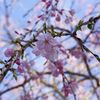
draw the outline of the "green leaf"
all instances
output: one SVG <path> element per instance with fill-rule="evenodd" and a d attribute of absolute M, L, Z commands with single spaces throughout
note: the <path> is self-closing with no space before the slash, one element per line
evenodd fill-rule
<path fill-rule="evenodd" d="M 80 26 L 82 26 L 83 22 L 81 19 L 78 24 Z"/>
<path fill-rule="evenodd" d="M 94 55 L 99 62 L 100 62 L 100 59 L 98 55 L 94 54 Z"/>
<path fill-rule="evenodd" d="M 93 23 L 91 22 L 89 22 L 87 26 L 90 30 L 91 29 L 93 28 Z"/>
<path fill-rule="evenodd" d="M 17 82 L 17 75 L 15 70 L 14 69 L 13 76 Z"/>
<path fill-rule="evenodd" d="M 1 60 L 0 60 L 0 64 L 6 64 Z"/>
<path fill-rule="evenodd" d="M 46 23 L 43 24 L 43 29 L 45 32 L 46 34 Z"/>
<path fill-rule="evenodd" d="M 76 30 L 81 30 L 82 24 L 83 26 L 83 22 L 84 21 L 80 20 L 76 28 Z"/>
<path fill-rule="evenodd" d="M 51 28 L 50 27 L 52 36 L 55 36 L 61 33 L 54 31 L 54 27 L 52 25 Z"/>

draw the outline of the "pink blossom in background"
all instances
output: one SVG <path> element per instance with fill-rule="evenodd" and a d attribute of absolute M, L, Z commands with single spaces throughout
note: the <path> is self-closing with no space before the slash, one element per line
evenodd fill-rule
<path fill-rule="evenodd" d="M 30 67 L 30 63 L 27 61 L 23 61 L 19 63 L 19 60 L 18 63 L 18 72 L 23 73 L 25 69 L 29 69 Z"/>
<path fill-rule="evenodd" d="M 22 64 L 21 65 L 26 68 L 28 68 L 26 69 L 30 68 L 30 65 L 28 61 L 24 61 L 20 63 Z"/>
<path fill-rule="evenodd" d="M 14 49 L 10 48 L 7 48 L 4 53 L 4 54 L 6 57 L 10 57 L 14 56 L 15 52 Z"/>
<path fill-rule="evenodd" d="M 67 24 L 71 23 L 73 21 L 72 17 L 66 17 L 65 22 Z"/>
<path fill-rule="evenodd" d="M 57 60 L 55 63 L 55 65 L 59 71 L 59 73 L 63 75 L 64 74 L 63 69 L 63 65 L 64 65 L 62 61 L 63 60 Z"/>
<path fill-rule="evenodd" d="M 21 65 L 18 66 L 18 71 L 19 73 L 23 73 L 24 71 L 23 66 Z"/>
<path fill-rule="evenodd" d="M 47 9 L 51 6 L 52 2 L 51 0 L 45 3 L 46 5 L 46 9 Z"/>
<path fill-rule="evenodd" d="M 74 16 L 75 12 L 75 11 L 76 10 L 73 9 L 69 10 L 70 15 L 73 16 Z"/>
<path fill-rule="evenodd" d="M 69 81 L 68 83 L 64 82 L 63 90 L 66 97 L 67 96 L 70 94 L 74 93 L 78 86 L 76 81 L 74 80 Z"/>
<path fill-rule="evenodd" d="M 59 2 L 59 0 L 56 0 L 54 1 Z"/>
<path fill-rule="evenodd" d="M 57 66 L 54 66 L 56 65 L 51 62 L 49 62 L 48 66 L 47 66 L 51 72 L 54 77 L 56 77 L 60 74 L 58 68 L 57 70 Z"/>
<path fill-rule="evenodd" d="M 64 75 L 63 74 L 63 64 L 62 60 L 58 60 L 54 62 L 49 62 L 48 66 L 47 66 L 50 71 L 52 74 L 52 75 L 56 77 L 60 74 Z"/>
<path fill-rule="evenodd" d="M 70 50 L 71 55 L 78 59 L 84 55 L 85 54 L 81 51 L 77 49 L 78 50 Z"/>
<path fill-rule="evenodd" d="M 55 19 L 55 20 L 59 22 L 61 19 L 59 14 L 58 13 Z"/>
<path fill-rule="evenodd" d="M 46 2 L 46 0 L 41 0 L 42 2 Z"/>
<path fill-rule="evenodd" d="M 53 12 L 52 11 L 50 15 L 52 16 L 50 17 L 55 17 L 55 13 Z"/>
<path fill-rule="evenodd" d="M 20 65 L 20 60 L 18 59 L 14 62 L 18 65 Z"/>

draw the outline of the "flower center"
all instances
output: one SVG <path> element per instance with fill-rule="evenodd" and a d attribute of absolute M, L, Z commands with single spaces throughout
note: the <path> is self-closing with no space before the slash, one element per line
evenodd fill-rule
<path fill-rule="evenodd" d="M 45 44 L 49 44 L 49 42 L 46 38 L 44 42 Z"/>

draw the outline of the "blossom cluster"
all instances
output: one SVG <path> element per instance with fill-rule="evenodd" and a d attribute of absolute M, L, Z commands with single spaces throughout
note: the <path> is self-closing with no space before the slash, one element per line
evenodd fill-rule
<path fill-rule="evenodd" d="M 48 20 L 48 16 L 51 16 L 49 17 L 54 18 L 57 22 L 61 22 L 59 21 L 63 20 L 61 16 L 63 16 L 61 15 L 65 16 L 65 18 L 64 22 L 67 24 L 71 23 L 73 21 L 73 17 L 75 14 L 75 10 L 73 9 L 69 10 L 61 9 L 58 8 L 57 5 L 60 1 L 61 0 L 51 0 L 53 1 L 49 0 L 41 0 L 44 4 L 46 9 L 45 12 L 45 13 L 39 15 L 38 17 L 41 21 L 46 20 Z"/>
<path fill-rule="evenodd" d="M 24 71 L 24 69 L 29 69 L 30 67 L 30 63 L 27 61 L 22 61 L 18 58 L 16 58 L 14 62 L 14 64 L 17 64 L 18 66 L 18 72 L 23 73 Z M 12 48 L 7 48 L 4 53 L 4 54 L 7 58 L 11 57 L 16 56 L 16 51 Z"/>

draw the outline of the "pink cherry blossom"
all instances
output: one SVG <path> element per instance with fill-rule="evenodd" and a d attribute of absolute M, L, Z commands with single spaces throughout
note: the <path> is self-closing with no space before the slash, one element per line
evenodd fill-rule
<path fill-rule="evenodd" d="M 28 69 L 30 68 L 30 66 L 29 62 L 26 61 L 22 61 L 22 63 L 21 61 L 19 65 L 19 63 L 18 61 L 19 66 L 18 64 L 18 71 L 21 73 L 23 73 L 25 68 Z"/>
<path fill-rule="evenodd" d="M 55 63 L 56 67 L 59 69 L 59 73 L 62 74 L 63 74 L 63 64 L 62 60 L 57 60 Z"/>
<path fill-rule="evenodd" d="M 41 0 L 42 2 L 46 2 L 46 0 Z"/>
<path fill-rule="evenodd" d="M 21 62 L 22 67 L 27 68 L 27 69 L 30 68 L 30 65 L 28 61 L 25 61 Z"/>
<path fill-rule="evenodd" d="M 56 21 L 60 21 L 61 19 L 59 14 L 57 14 L 56 19 L 55 17 Z"/>
<path fill-rule="evenodd" d="M 37 40 L 38 40 L 36 44 L 37 44 L 37 48 L 40 49 L 45 49 L 47 51 L 51 51 L 52 47 L 56 46 L 57 44 L 58 46 L 58 42 L 53 38 L 51 34 L 48 33 L 38 36 Z"/>
<path fill-rule="evenodd" d="M 65 23 L 68 24 L 72 22 L 73 21 L 72 17 L 68 17 L 65 19 Z"/>
<path fill-rule="evenodd" d="M 63 74 L 63 65 L 62 60 L 58 60 L 54 62 L 49 62 L 48 66 L 47 66 L 51 72 L 53 76 L 57 77 L 59 74 Z"/>
<path fill-rule="evenodd" d="M 51 72 L 54 77 L 57 77 L 59 75 L 59 71 L 55 65 L 56 64 L 54 64 L 51 62 L 49 62 L 48 66 L 47 66 Z"/>
<path fill-rule="evenodd" d="M 77 49 L 78 50 L 70 50 L 71 55 L 77 58 L 78 59 L 85 54 L 81 51 Z"/>
<path fill-rule="evenodd" d="M 40 50 L 36 47 L 35 47 L 32 52 L 33 53 L 37 56 L 39 56 L 41 54 Z"/>
<path fill-rule="evenodd" d="M 20 65 L 20 60 L 18 59 L 14 62 L 18 65 Z"/>
<path fill-rule="evenodd" d="M 23 66 L 21 65 L 18 66 L 18 71 L 19 73 L 23 73 L 24 71 Z"/>
<path fill-rule="evenodd" d="M 65 81 L 64 84 L 63 89 L 65 96 L 69 96 L 67 95 L 74 93 L 72 92 L 76 92 L 75 91 L 78 86 L 76 81 L 75 80 L 71 80 L 71 81 L 67 83 Z"/>
<path fill-rule="evenodd" d="M 43 35 L 38 36 L 37 40 L 39 41 L 36 42 L 36 46 L 33 50 L 33 53 L 37 55 L 40 55 L 52 61 L 54 61 L 58 58 L 58 54 L 59 48 L 58 47 L 59 43 L 50 35 L 52 34 L 47 33 L 45 34 L 41 34 Z"/>
<path fill-rule="evenodd" d="M 7 48 L 4 53 L 6 57 L 10 57 L 14 56 L 15 52 L 14 53 L 14 49 L 10 48 Z"/>
<path fill-rule="evenodd" d="M 73 16 L 75 14 L 75 10 L 74 9 L 70 9 L 72 10 L 69 10 L 70 15 Z"/>
<path fill-rule="evenodd" d="M 59 2 L 59 0 L 56 0 L 54 1 Z"/>
<path fill-rule="evenodd" d="M 55 13 L 53 12 L 52 11 L 50 15 L 52 16 L 50 17 L 55 17 Z"/>
<path fill-rule="evenodd" d="M 51 6 L 52 2 L 51 0 L 47 2 L 46 3 L 46 7 L 47 9 Z"/>

